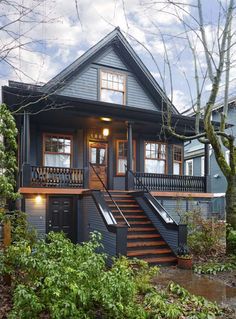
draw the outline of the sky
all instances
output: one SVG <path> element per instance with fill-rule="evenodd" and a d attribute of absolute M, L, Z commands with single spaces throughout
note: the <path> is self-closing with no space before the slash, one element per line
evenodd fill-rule
<path fill-rule="evenodd" d="M 185 21 L 185 29 L 196 51 L 199 70 L 199 77 L 202 82 L 204 77 L 206 66 L 204 51 L 202 46 L 198 39 L 199 31 L 199 25 L 193 20 L 197 17 L 196 0 L 179 0 L 175 9 L 164 0 L 160 1 L 150 0 L 49 0 L 10 0 L 10 2 L 0 1 L 0 12 L 4 13 L 0 18 L 0 85 L 6 85 L 8 80 L 13 80 L 38 84 L 46 82 L 71 63 L 108 33 L 118 26 L 139 56 L 168 96 L 173 99 L 173 103 L 180 111 L 189 108 L 195 100 L 196 90 L 193 58 L 189 47 L 181 20 Z M 203 1 L 203 7 L 206 35 L 209 47 L 213 52 L 213 58 L 218 61 L 216 36 L 218 26 L 222 27 L 224 18 L 218 23 L 220 6 L 217 0 Z M 234 87 L 236 83 L 236 71 L 233 67 L 230 76 L 230 94 L 234 96 Z M 209 93 L 210 83 L 207 79 L 204 83 L 203 105 Z M 219 98 L 220 100 L 224 86 L 222 82 Z M 228 0 L 221 1 L 222 6 L 227 5 Z M 234 66 L 233 51 L 230 63 Z M 232 26 L 236 24 L 234 18 Z"/>

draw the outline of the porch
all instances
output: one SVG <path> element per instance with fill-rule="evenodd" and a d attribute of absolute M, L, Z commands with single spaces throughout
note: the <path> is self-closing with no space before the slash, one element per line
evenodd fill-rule
<path fill-rule="evenodd" d="M 132 174 L 126 174 L 126 180 L 129 179 L 129 181 L 126 181 L 126 185 L 128 184 L 130 190 L 142 190 L 147 187 L 151 191 L 174 192 L 186 192 L 193 193 L 191 192 L 203 193 L 207 192 L 206 185 L 207 185 L 206 176 L 184 176 L 165 174 L 159 174 L 139 172 L 135 172 Z M 89 169 L 87 168 L 80 169 L 74 168 L 53 167 L 33 166 L 28 166 L 24 171 L 25 176 L 29 176 L 28 180 L 24 179 L 24 187 L 49 188 L 72 188 L 87 189 L 89 184 Z"/>

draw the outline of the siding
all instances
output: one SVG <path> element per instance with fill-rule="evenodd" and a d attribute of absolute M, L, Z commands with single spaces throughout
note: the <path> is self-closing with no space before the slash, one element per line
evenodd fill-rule
<path fill-rule="evenodd" d="M 90 196 L 87 196 L 83 197 L 83 207 L 84 211 L 87 215 L 87 223 L 86 228 L 88 233 L 87 235 L 87 239 L 90 232 L 97 231 L 102 234 L 102 243 L 104 247 L 103 252 L 107 253 L 110 257 L 112 257 L 116 256 L 116 236 L 115 234 L 108 231 L 102 218 L 98 211 L 98 210 L 92 197 Z M 110 262 L 111 261 L 109 257 L 109 264 Z"/>
<path fill-rule="evenodd" d="M 42 199 L 41 203 L 36 203 L 34 198 L 26 198 L 25 201 L 25 210 L 28 216 L 28 220 L 31 225 L 37 230 L 39 238 L 40 237 L 44 237 L 44 236 L 46 232 L 46 198 L 42 198 Z"/>
<path fill-rule="evenodd" d="M 138 82 L 134 75 L 130 74 L 129 73 L 127 80 L 127 105 L 139 108 L 150 110 L 157 110 L 157 109 L 145 91 Z"/>
<path fill-rule="evenodd" d="M 96 60 L 95 61 L 97 64 L 110 67 L 115 68 L 126 70 L 128 70 L 128 68 L 119 57 L 113 49 L 108 51 L 107 51 L 104 55 Z"/>
<path fill-rule="evenodd" d="M 57 94 L 62 95 L 73 97 L 88 99 L 93 100 L 97 100 L 97 89 L 98 77 L 98 73 L 96 68 L 91 67 L 84 72 L 85 73 L 80 74 L 74 78 L 63 88 L 58 91 Z"/>

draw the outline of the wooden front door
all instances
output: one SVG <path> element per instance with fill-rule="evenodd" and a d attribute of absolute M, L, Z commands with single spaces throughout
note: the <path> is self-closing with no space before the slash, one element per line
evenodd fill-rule
<path fill-rule="evenodd" d="M 105 185 L 106 187 L 107 185 L 107 143 L 103 142 L 90 142 L 89 145 L 89 160 L 92 164 L 97 173 L 100 177 Z M 101 183 L 93 169 L 90 164 L 89 175 L 89 187 L 92 189 L 102 189 L 103 187 Z"/>
<path fill-rule="evenodd" d="M 48 211 L 47 226 L 47 232 L 51 231 L 58 232 L 62 231 L 66 234 L 68 238 L 74 241 L 75 237 L 75 231 L 74 224 L 75 226 L 74 215 L 73 198 L 64 196 L 62 197 L 50 196 L 49 199 Z"/>

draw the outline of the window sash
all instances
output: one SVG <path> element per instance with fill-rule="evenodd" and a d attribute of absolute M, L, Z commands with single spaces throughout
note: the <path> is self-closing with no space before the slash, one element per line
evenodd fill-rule
<path fill-rule="evenodd" d="M 100 99 L 103 101 L 113 103 L 121 104 L 125 104 L 125 97 L 126 79 L 126 75 L 124 74 L 109 71 L 101 70 L 100 77 Z"/>
<path fill-rule="evenodd" d="M 128 152 L 128 144 L 127 146 L 128 141 L 126 140 L 117 140 L 116 143 L 116 175 L 121 175 L 121 176 L 125 174 L 126 168 L 125 170 L 125 165 L 127 165 L 127 154 L 124 153 Z M 132 165 L 132 169 L 135 170 L 136 166 L 136 142 L 137 141 L 133 140 L 133 156 Z M 120 154 L 120 150 L 119 146 L 122 142 L 123 145 L 121 151 L 123 151 L 123 155 L 121 152 Z M 124 143 L 126 143 L 126 148 L 124 144 Z"/>
<path fill-rule="evenodd" d="M 159 142 L 151 141 L 145 141 L 145 146 L 144 155 L 145 153 L 144 160 L 144 169 L 146 173 L 166 174 L 167 153 L 167 144 Z"/>
<path fill-rule="evenodd" d="M 193 160 L 191 159 L 192 160 L 187 160 L 186 163 L 186 175 L 189 176 L 193 176 Z"/>
<path fill-rule="evenodd" d="M 60 167 L 64 167 L 68 168 L 71 167 L 72 149 L 72 136 L 70 135 L 47 133 L 43 135 L 43 165 L 45 166 Z"/>
<path fill-rule="evenodd" d="M 182 175 L 183 157 L 183 150 L 182 146 L 176 145 L 174 145 L 173 148 L 173 174 L 176 175 Z"/>

